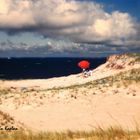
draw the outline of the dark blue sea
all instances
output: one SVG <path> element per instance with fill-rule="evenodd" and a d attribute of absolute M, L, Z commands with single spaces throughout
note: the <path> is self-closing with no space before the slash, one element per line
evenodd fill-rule
<path fill-rule="evenodd" d="M 77 65 L 79 61 L 84 60 L 88 60 L 90 63 L 90 69 L 94 69 L 100 65 L 106 62 L 106 58 L 0 58 L 0 79 L 12 80 L 25 79 L 45 79 L 54 77 L 67 76 L 71 74 L 76 74 L 81 72 L 82 71 Z"/>

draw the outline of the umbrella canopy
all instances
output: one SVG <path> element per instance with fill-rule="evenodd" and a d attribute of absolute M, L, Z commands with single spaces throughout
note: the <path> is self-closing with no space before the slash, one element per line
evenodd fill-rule
<path fill-rule="evenodd" d="M 87 61 L 87 60 L 83 60 L 79 62 L 78 65 L 81 69 L 86 69 L 90 67 L 90 62 Z"/>

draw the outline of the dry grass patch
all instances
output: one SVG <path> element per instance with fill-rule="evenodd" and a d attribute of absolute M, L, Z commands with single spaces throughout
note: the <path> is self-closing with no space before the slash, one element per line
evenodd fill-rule
<path fill-rule="evenodd" d="M 140 132 L 139 129 L 137 129 L 134 131 L 123 130 L 121 127 L 111 127 L 105 130 L 101 128 L 99 128 L 89 132 L 81 131 L 74 132 L 70 131 L 62 132 L 46 132 L 34 133 L 30 131 L 25 131 L 9 132 L 4 132 L 0 131 L 0 139 L 5 140 L 78 140 L 82 139 L 87 140 L 139 140 L 140 136 Z"/>

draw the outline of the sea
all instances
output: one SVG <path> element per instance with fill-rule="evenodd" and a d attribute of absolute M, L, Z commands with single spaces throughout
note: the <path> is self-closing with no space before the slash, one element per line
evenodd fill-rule
<path fill-rule="evenodd" d="M 60 57 L 58 58 L 54 57 L 56 58 L 0 58 L 0 79 L 3 80 L 12 80 L 31 79 L 46 79 L 56 77 L 67 76 L 73 74 L 77 74 L 83 71 L 78 66 L 78 62 L 80 62 L 82 60 L 87 60 L 90 62 L 90 66 L 89 70 L 95 69 L 97 67 L 102 64 L 106 62 L 106 58 L 65 58 Z"/>

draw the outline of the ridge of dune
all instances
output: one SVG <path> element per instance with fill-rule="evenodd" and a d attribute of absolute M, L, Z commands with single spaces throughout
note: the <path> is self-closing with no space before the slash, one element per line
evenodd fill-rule
<path fill-rule="evenodd" d="M 7 88 L 11 86 L 11 85 L 16 88 L 28 87 L 32 88 L 36 88 L 47 89 L 57 87 L 64 87 L 77 84 L 82 84 L 87 82 L 92 81 L 106 77 L 117 74 L 121 72 L 128 71 L 128 70 L 140 68 L 140 62 L 135 61 L 137 57 L 130 57 L 130 56 L 126 54 L 121 54 L 123 55 L 113 55 L 109 57 L 108 58 L 105 64 L 100 65 L 100 66 L 93 70 L 92 71 L 92 76 L 91 76 L 87 78 L 80 78 L 82 77 L 81 74 L 76 74 L 67 76 L 50 78 L 51 79 L 44 79 L 26 80 L 10 80 L 12 81 L 2 80 L 0 82 L 0 87 L 3 88 Z"/>

